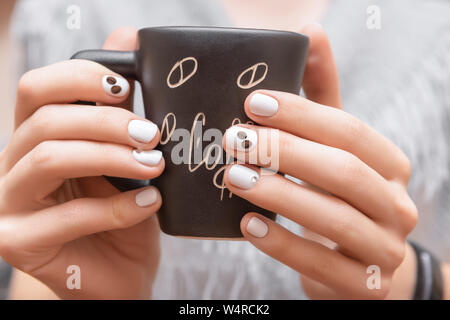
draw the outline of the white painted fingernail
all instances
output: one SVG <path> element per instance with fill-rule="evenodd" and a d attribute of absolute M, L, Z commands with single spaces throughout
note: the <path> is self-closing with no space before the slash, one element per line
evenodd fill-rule
<path fill-rule="evenodd" d="M 251 98 L 249 103 L 249 107 L 251 112 L 256 115 L 263 116 L 272 116 L 276 114 L 278 110 L 278 104 L 277 100 L 267 95 L 258 93 L 255 93 Z"/>
<path fill-rule="evenodd" d="M 255 237 L 260 238 L 265 237 L 268 232 L 268 227 L 266 223 L 265 223 L 260 219 L 256 217 L 252 217 L 248 223 L 246 229 L 248 233 Z"/>
<path fill-rule="evenodd" d="M 226 132 L 226 143 L 227 147 L 240 151 L 250 151 L 257 146 L 258 137 L 256 132 L 250 129 L 238 126 L 234 126 L 229 128 Z"/>
<path fill-rule="evenodd" d="M 157 198 L 157 193 L 152 186 L 149 188 L 144 190 L 135 195 L 135 200 L 136 204 L 140 207 L 145 207 L 150 205 L 156 202 Z"/>
<path fill-rule="evenodd" d="M 151 141 L 155 136 L 157 132 L 158 128 L 154 123 L 148 121 L 138 120 L 131 120 L 128 125 L 128 132 L 131 137 L 139 142 L 147 143 Z"/>
<path fill-rule="evenodd" d="M 128 93 L 129 89 L 129 84 L 127 80 L 123 78 L 116 76 L 109 75 L 105 75 L 102 79 L 102 83 L 104 91 L 109 95 L 117 97 L 121 97 L 126 95 Z"/>
<path fill-rule="evenodd" d="M 250 189 L 255 185 L 259 178 L 259 173 L 245 166 L 236 164 L 238 165 L 233 165 L 230 169 L 228 173 L 228 178 L 231 184 L 239 188 L 244 189 Z"/>
<path fill-rule="evenodd" d="M 134 150 L 133 151 L 133 155 L 136 160 L 146 165 L 154 166 L 158 164 L 161 160 L 162 156 L 162 152 L 158 150 L 141 151 L 136 149 Z"/>

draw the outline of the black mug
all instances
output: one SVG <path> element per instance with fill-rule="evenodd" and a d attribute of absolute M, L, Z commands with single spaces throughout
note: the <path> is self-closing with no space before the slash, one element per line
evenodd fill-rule
<path fill-rule="evenodd" d="M 219 141 L 210 142 L 212 129 L 223 132 L 233 124 L 248 122 L 243 106 L 245 99 L 250 92 L 257 89 L 277 90 L 299 94 L 309 45 L 309 37 L 293 32 L 253 29 L 197 27 L 154 27 L 139 30 L 137 48 L 132 51 L 87 50 L 76 53 L 72 58 L 95 61 L 124 76 L 139 81 L 142 89 L 146 118 L 157 124 L 162 134 L 160 147 L 166 162 L 166 168 L 161 176 L 151 181 L 161 192 L 163 203 L 157 216 L 163 233 L 179 236 L 215 238 L 241 238 L 240 221 L 244 214 L 250 211 L 255 211 L 275 220 L 275 214 L 258 207 L 230 193 L 223 184 L 223 174 L 227 159 Z M 110 178 L 111 182 L 121 191 L 142 186 L 138 181 Z"/>

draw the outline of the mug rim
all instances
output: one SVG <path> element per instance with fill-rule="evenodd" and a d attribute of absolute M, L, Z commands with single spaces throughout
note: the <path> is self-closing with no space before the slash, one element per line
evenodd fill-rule
<path fill-rule="evenodd" d="M 139 34 L 144 31 L 162 30 L 163 31 L 200 31 L 223 32 L 250 33 L 269 34 L 273 34 L 292 35 L 300 38 L 305 41 L 309 41 L 309 37 L 301 33 L 292 31 L 282 30 L 269 29 L 259 28 L 249 28 L 229 27 L 207 26 L 186 26 L 172 25 L 170 26 L 161 26 L 145 27 L 138 30 Z"/>

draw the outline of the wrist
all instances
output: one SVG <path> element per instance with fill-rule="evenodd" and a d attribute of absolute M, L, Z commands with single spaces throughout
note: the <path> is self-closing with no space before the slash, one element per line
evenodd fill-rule
<path fill-rule="evenodd" d="M 416 300 L 442 300 L 444 297 L 444 284 L 442 270 L 442 265 L 439 259 L 426 249 L 417 243 L 410 241 L 409 243 L 414 250 L 416 258 L 416 278 L 415 291 L 413 297 Z"/>

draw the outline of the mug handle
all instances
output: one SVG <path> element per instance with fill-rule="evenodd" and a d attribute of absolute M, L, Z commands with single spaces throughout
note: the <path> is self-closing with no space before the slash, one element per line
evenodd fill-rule
<path fill-rule="evenodd" d="M 123 77 L 132 79 L 137 80 L 136 63 L 136 51 L 125 51 L 103 50 L 83 50 L 74 54 L 70 59 L 81 59 L 93 61 L 103 65 L 109 69 L 122 75 Z"/>
<path fill-rule="evenodd" d="M 126 78 L 137 80 L 136 63 L 136 51 L 124 51 L 102 50 L 84 50 L 76 53 L 70 59 L 82 59 L 96 62 L 121 75 Z M 108 181 L 121 192 L 144 187 L 149 185 L 149 180 L 139 180 L 105 176 Z M 79 101 L 78 104 L 87 104 L 96 105 L 92 102 Z"/>

